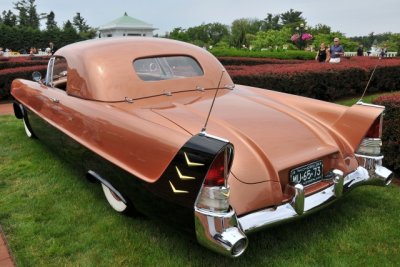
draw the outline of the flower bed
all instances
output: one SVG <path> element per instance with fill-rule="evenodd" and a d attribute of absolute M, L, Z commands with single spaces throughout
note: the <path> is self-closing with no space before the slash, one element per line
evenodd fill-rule
<path fill-rule="evenodd" d="M 6 99 L 10 97 L 10 88 L 11 84 L 14 79 L 19 78 L 31 80 L 32 78 L 32 73 L 35 71 L 40 71 L 44 77 L 47 67 L 46 65 L 37 65 L 37 64 L 34 66 L 22 67 L 6 69 L 0 70 L 0 100 L 2 99 Z"/>
<path fill-rule="evenodd" d="M 391 168 L 400 176 L 400 93 L 395 93 L 381 96 L 374 100 L 374 104 L 382 105 L 386 107 L 383 125 L 383 132 L 382 139 L 383 143 L 382 148 L 382 152 L 385 156 L 384 163 Z"/>
<path fill-rule="evenodd" d="M 49 57 L 47 56 L 21 56 L 19 57 L 1 57 L 0 60 L 0 70 L 8 69 L 13 68 L 30 66 L 41 65 L 47 65 Z"/>
<path fill-rule="evenodd" d="M 319 63 L 314 61 L 304 61 L 296 62 L 294 61 L 289 64 L 269 64 L 247 65 L 225 65 L 225 67 L 235 83 L 264 88 L 330 101 L 349 96 L 361 95 L 366 85 L 375 66 L 378 66 L 369 86 L 368 92 L 400 90 L 400 79 L 398 79 L 398 73 L 400 73 L 400 59 L 394 58 L 388 58 L 380 60 L 376 58 L 362 57 L 353 57 L 348 59 L 344 58 L 340 64 Z"/>

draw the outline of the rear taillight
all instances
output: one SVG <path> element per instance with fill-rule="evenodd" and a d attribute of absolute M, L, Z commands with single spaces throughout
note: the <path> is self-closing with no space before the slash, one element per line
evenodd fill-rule
<path fill-rule="evenodd" d="M 213 162 L 205 178 L 204 183 L 205 186 L 223 186 L 225 185 L 226 175 L 227 166 L 226 161 L 227 160 L 226 151 L 224 151 L 217 156 Z"/>
<path fill-rule="evenodd" d="M 361 143 L 356 153 L 358 154 L 372 156 L 380 156 L 381 152 L 382 140 L 381 142 L 382 128 L 383 117 L 381 114 L 374 122 L 369 129 Z"/>
<path fill-rule="evenodd" d="M 229 210 L 229 198 L 230 190 L 227 184 L 227 180 L 229 175 L 231 165 L 233 158 L 233 146 L 229 144 L 216 156 L 209 169 L 205 178 L 201 189 L 196 202 L 196 207 L 198 208 L 207 210 L 215 212 L 225 212 Z"/>

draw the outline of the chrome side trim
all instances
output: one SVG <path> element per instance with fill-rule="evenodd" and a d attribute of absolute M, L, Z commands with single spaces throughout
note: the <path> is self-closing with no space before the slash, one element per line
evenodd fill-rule
<path fill-rule="evenodd" d="M 369 107 L 373 107 L 385 109 L 385 107 L 380 105 L 371 104 L 367 103 L 362 102 L 364 101 L 358 100 L 360 101 L 356 102 L 356 105 L 360 105 Z"/>
<path fill-rule="evenodd" d="M 201 136 L 203 136 L 214 139 L 224 142 L 229 143 L 229 140 L 213 135 L 208 134 L 204 129 L 198 134 Z"/>

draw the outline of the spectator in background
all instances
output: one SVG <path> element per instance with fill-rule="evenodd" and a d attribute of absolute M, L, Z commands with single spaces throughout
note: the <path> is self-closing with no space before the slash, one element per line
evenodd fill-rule
<path fill-rule="evenodd" d="M 338 37 L 334 38 L 334 46 L 333 44 L 330 48 L 330 53 L 331 57 L 329 61 L 331 63 L 340 63 L 340 57 L 344 55 L 344 50 L 342 46 L 340 45 L 340 41 Z"/>
<path fill-rule="evenodd" d="M 385 45 L 382 49 L 381 47 L 380 58 L 381 58 L 385 57 L 387 54 L 387 46 Z"/>
<path fill-rule="evenodd" d="M 2 47 L 0 47 L 0 57 L 4 56 L 4 52 Z"/>
<path fill-rule="evenodd" d="M 330 58 L 330 53 L 329 49 L 325 46 L 325 43 L 321 43 L 320 46 L 320 47 L 317 53 L 315 60 L 319 62 L 328 62 Z"/>
<path fill-rule="evenodd" d="M 51 55 L 51 48 L 49 47 L 48 46 L 45 50 L 45 52 L 47 55 Z"/>
<path fill-rule="evenodd" d="M 49 42 L 49 46 L 51 55 L 53 55 L 56 51 L 57 50 L 56 47 L 55 47 L 53 42 Z"/>
<path fill-rule="evenodd" d="M 30 49 L 30 53 L 28 53 L 32 56 L 36 54 L 37 54 L 37 49 L 35 47 L 31 47 Z"/>
<path fill-rule="evenodd" d="M 363 46 L 364 45 L 360 44 L 357 50 L 357 56 L 363 56 L 364 52 L 363 50 Z"/>

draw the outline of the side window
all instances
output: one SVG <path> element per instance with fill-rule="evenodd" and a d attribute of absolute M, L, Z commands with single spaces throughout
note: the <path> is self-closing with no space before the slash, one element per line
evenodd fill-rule
<path fill-rule="evenodd" d="M 65 58 L 61 57 L 52 57 L 49 61 L 47 70 L 46 79 L 46 85 L 52 87 L 64 90 L 66 90 L 67 84 L 67 62 Z"/>

